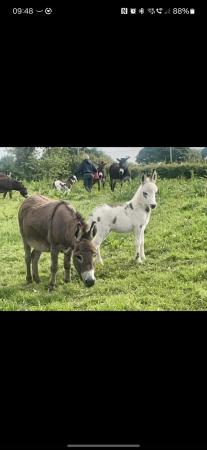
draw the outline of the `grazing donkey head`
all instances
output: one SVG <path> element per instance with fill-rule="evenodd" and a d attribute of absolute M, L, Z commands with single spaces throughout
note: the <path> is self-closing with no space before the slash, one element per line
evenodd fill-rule
<path fill-rule="evenodd" d="M 158 189 L 156 185 L 157 175 L 156 170 L 153 170 L 153 174 L 148 177 L 145 173 L 144 175 L 143 173 L 141 178 L 142 184 L 140 189 L 140 193 L 143 197 L 142 200 L 144 203 L 147 209 L 151 208 L 152 209 L 156 208 L 157 205 L 156 200 L 155 194 L 157 193 Z"/>
<path fill-rule="evenodd" d="M 76 239 L 73 254 L 73 262 L 76 269 L 81 279 L 84 283 L 86 287 L 90 287 L 94 285 L 96 280 L 94 274 L 94 261 L 97 254 L 96 247 L 93 242 L 93 240 L 97 233 L 96 222 L 94 221 L 91 225 L 89 231 L 85 226 L 84 228 L 78 223 L 77 229 L 75 233 L 75 237 Z"/>
<path fill-rule="evenodd" d="M 12 185 L 11 185 L 13 190 L 18 190 L 23 197 L 26 198 L 28 197 L 28 192 L 25 186 L 19 181 L 15 179 L 11 179 L 11 181 Z"/>

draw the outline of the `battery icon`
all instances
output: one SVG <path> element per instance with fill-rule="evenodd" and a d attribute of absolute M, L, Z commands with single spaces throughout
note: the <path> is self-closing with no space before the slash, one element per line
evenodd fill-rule
<path fill-rule="evenodd" d="M 195 9 L 193 8 L 190 9 L 190 14 L 195 14 Z"/>

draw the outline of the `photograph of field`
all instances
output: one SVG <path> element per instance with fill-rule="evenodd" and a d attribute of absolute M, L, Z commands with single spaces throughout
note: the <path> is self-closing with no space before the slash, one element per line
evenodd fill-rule
<path fill-rule="evenodd" d="M 26 282 L 24 251 L 18 224 L 18 211 L 25 198 L 13 189 L 12 197 L 0 195 L 0 230 L 1 234 L 0 245 L 1 264 L 0 283 L 0 309 L 7 311 L 101 311 L 198 311 L 207 310 L 207 236 L 206 232 L 207 218 L 207 167 L 203 161 L 185 164 L 164 164 L 148 163 L 148 173 L 156 167 L 158 175 L 157 183 L 158 191 L 156 195 L 157 207 L 151 211 L 151 218 L 145 233 L 145 252 L 146 258 L 142 265 L 135 261 L 134 233 L 119 233 L 111 232 L 101 245 L 101 254 L 104 265 L 95 264 L 96 283 L 89 290 L 84 286 L 73 266 L 71 282 L 65 285 L 63 277 L 63 254 L 59 255 L 57 286 L 52 292 L 48 291 L 51 264 L 50 253 L 42 253 L 39 264 L 40 284 Z M 97 205 L 124 203 L 130 201 L 140 185 L 142 172 L 146 170 L 146 165 L 138 165 L 131 168 L 132 178 L 131 182 L 126 181 L 123 185 L 117 183 L 115 190 L 111 190 L 108 173 L 104 188 L 95 183 L 91 191 L 84 189 L 83 180 L 78 180 L 69 191 L 57 191 L 53 185 L 55 177 L 55 167 L 50 177 L 34 180 L 25 178 L 22 182 L 26 188 L 29 196 L 37 194 L 53 199 L 67 200 L 87 220 Z M 166 174 L 169 166 L 172 174 Z M 177 176 L 173 171 L 178 170 Z"/>

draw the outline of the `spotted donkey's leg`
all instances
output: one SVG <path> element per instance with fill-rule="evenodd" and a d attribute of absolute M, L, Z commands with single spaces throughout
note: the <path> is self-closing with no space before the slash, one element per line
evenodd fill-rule
<path fill-rule="evenodd" d="M 145 226 L 142 226 L 141 235 L 141 242 L 140 255 L 141 259 L 145 260 L 146 259 L 144 251 L 144 238 Z"/>
<path fill-rule="evenodd" d="M 141 240 L 142 232 L 141 234 L 142 228 L 140 226 L 136 228 L 135 229 L 135 236 L 136 250 L 135 261 L 138 263 L 142 263 L 141 254 Z"/>
<path fill-rule="evenodd" d="M 94 243 L 95 243 L 97 251 L 96 262 L 102 265 L 103 265 L 103 261 L 100 252 L 100 247 L 102 243 L 108 235 L 110 233 L 111 229 L 109 225 L 103 225 L 102 220 L 101 218 L 100 222 L 98 219 L 97 225 L 96 223 L 98 230 L 97 235 L 96 235 Z"/>
<path fill-rule="evenodd" d="M 100 253 L 100 245 L 98 245 L 97 248 L 97 252 L 96 263 L 103 265 L 103 261 Z"/>

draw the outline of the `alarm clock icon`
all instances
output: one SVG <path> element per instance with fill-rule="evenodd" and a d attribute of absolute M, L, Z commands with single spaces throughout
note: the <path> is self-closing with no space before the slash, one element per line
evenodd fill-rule
<path fill-rule="evenodd" d="M 50 14 L 52 13 L 52 9 L 50 8 L 45 8 L 45 14 L 49 15 Z"/>

